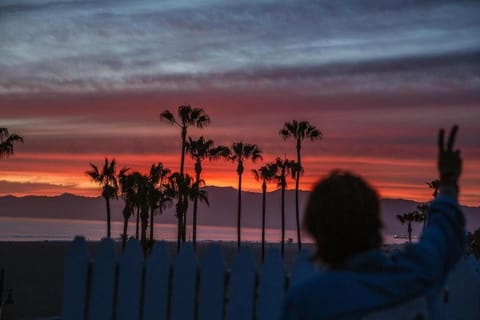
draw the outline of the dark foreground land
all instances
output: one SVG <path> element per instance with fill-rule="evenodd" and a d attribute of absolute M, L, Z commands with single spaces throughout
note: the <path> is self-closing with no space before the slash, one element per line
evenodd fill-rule
<path fill-rule="evenodd" d="M 63 281 L 63 272 L 64 258 L 69 248 L 69 242 L 44 241 L 45 242 L 0 242 L 0 268 L 4 268 L 5 274 L 3 300 L 5 300 L 9 289 L 12 288 L 13 305 L 8 305 L 9 309 L 14 307 L 15 319 L 33 319 L 42 317 L 59 316 L 61 312 Z M 230 266 L 236 252 L 236 242 L 220 242 L 224 252 L 227 265 Z M 289 270 L 297 253 L 297 245 L 289 242 L 286 247 L 285 267 Z M 260 261 L 261 247 L 259 243 L 249 243 L 258 266 Z M 200 262 L 210 242 L 203 242 L 198 245 L 197 251 Z M 89 242 L 90 251 L 93 256 L 99 242 Z M 170 255 L 175 257 L 176 243 L 169 243 Z M 278 248 L 278 244 L 269 244 L 267 248 L 274 246 Z M 311 245 L 305 245 L 311 250 Z"/>

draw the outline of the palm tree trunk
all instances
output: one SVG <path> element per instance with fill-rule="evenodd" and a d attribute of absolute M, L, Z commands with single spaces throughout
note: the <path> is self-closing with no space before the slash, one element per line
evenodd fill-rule
<path fill-rule="evenodd" d="M 299 187 L 300 173 L 298 172 L 296 177 L 295 194 L 295 198 L 296 218 L 296 225 L 297 237 L 298 251 L 301 251 L 302 247 L 301 233 L 300 228 L 300 223 L 299 204 Z"/>
<path fill-rule="evenodd" d="M 179 202 L 178 201 L 176 206 L 177 222 L 177 252 L 179 252 L 181 246 L 182 234 L 183 221 L 182 220 L 182 214 L 181 203 Z"/>
<path fill-rule="evenodd" d="M 242 176 L 243 175 L 239 174 L 238 188 L 238 192 L 237 219 L 237 249 L 239 249 L 241 245 L 241 192 L 242 180 Z"/>
<path fill-rule="evenodd" d="M 105 198 L 106 202 L 107 212 L 107 238 L 111 238 L 111 220 L 110 203 L 109 198 Z"/>
<path fill-rule="evenodd" d="M 127 237 L 128 227 L 128 218 L 124 218 L 123 232 L 122 239 L 122 251 L 124 251 L 126 246 Z"/>
<path fill-rule="evenodd" d="M 285 188 L 286 187 L 282 186 L 281 203 L 281 222 L 282 226 L 281 235 L 281 252 L 283 258 L 284 256 L 285 248 Z"/>
<path fill-rule="evenodd" d="M 411 242 L 411 240 L 412 228 L 410 220 L 408 223 L 408 240 L 410 244 Z"/>
<path fill-rule="evenodd" d="M 188 199 L 189 198 L 185 197 L 183 199 L 183 207 L 182 205 L 183 210 L 183 214 L 184 214 L 182 218 L 183 219 L 182 238 L 182 242 L 186 242 L 187 224 L 186 220 L 187 220 L 188 203 Z"/>
<path fill-rule="evenodd" d="M 302 247 L 301 235 L 300 228 L 300 223 L 299 202 L 299 186 L 301 170 L 301 141 L 299 138 L 297 141 L 297 158 L 299 173 L 298 171 L 296 176 L 295 191 L 295 200 L 296 218 L 297 240 L 298 247 L 298 251 L 301 251 Z"/>
<path fill-rule="evenodd" d="M 139 233 L 140 217 L 140 210 L 137 206 L 136 211 L 136 235 L 135 237 L 138 241 L 139 237 Z"/>
<path fill-rule="evenodd" d="M 186 231 L 186 214 L 183 203 L 184 205 L 183 195 L 184 191 L 182 186 L 179 186 L 177 208 L 181 208 L 181 212 L 177 212 L 178 217 L 177 234 L 177 249 L 179 250 L 180 246 L 180 242 L 186 241 L 184 235 Z M 182 141 L 181 157 L 180 166 L 180 175 L 183 180 L 184 177 L 184 163 L 185 159 L 186 139 L 187 128 L 182 126 L 182 131 L 181 135 Z"/>
<path fill-rule="evenodd" d="M 261 260 L 263 264 L 265 253 L 265 234 L 266 214 L 266 183 L 264 180 L 262 187 L 263 194 L 262 199 L 262 231 L 261 250 Z"/>
<path fill-rule="evenodd" d="M 196 249 L 197 221 L 198 200 L 198 191 L 197 194 L 195 194 L 193 210 L 193 236 L 193 245 L 195 249 Z M 196 172 L 196 184 L 197 188 L 199 188 L 200 176 L 200 172 L 197 168 L 199 164 L 197 161 Z"/>
<path fill-rule="evenodd" d="M 193 245 L 196 250 L 197 231 L 197 218 L 198 200 L 198 196 L 195 196 L 194 202 L 193 213 Z"/>
<path fill-rule="evenodd" d="M 146 211 L 142 210 L 141 217 L 141 242 L 144 248 L 146 247 L 146 232 L 148 225 L 148 211 Z"/>
<path fill-rule="evenodd" d="M 154 237 L 154 209 L 151 209 L 150 212 L 150 240 L 152 243 L 153 245 Z"/>
<path fill-rule="evenodd" d="M 183 207 L 183 219 L 182 236 L 182 241 L 184 242 L 186 241 L 187 225 L 187 206 L 185 205 Z M 185 204 L 188 201 L 188 199 L 186 196 L 183 200 Z"/>
<path fill-rule="evenodd" d="M 181 194 L 181 188 L 180 186 L 178 191 L 179 193 L 176 208 L 177 206 L 177 208 L 176 212 L 178 221 L 177 226 L 177 236 L 179 242 L 180 240 L 180 243 L 182 239 L 183 225 L 183 218 L 182 220 L 183 215 L 183 211 L 182 206 L 183 200 Z"/>
<path fill-rule="evenodd" d="M 180 174 L 182 177 L 183 179 L 184 167 L 185 154 L 186 146 L 186 135 L 187 131 L 186 127 L 183 127 L 182 130 L 182 135 L 181 133 L 182 141 L 181 159 L 180 166 Z"/>

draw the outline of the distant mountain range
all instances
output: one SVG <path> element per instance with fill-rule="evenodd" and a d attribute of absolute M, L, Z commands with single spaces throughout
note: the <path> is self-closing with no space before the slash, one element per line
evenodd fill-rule
<path fill-rule="evenodd" d="M 100 197 L 95 198 L 79 196 L 71 194 L 65 194 L 58 196 L 49 197 L 43 196 L 27 196 L 23 197 L 7 196 L 0 197 L 0 216 L 47 218 L 62 219 L 72 219 L 105 220 L 106 212 L 104 199 Z M 208 194 L 210 206 L 200 203 L 198 216 L 199 224 L 218 226 L 235 226 L 237 207 L 237 190 L 229 187 L 211 187 L 204 187 Z M 382 217 L 384 224 L 384 230 L 386 234 L 397 234 L 406 232 L 406 228 L 397 219 L 395 215 L 414 210 L 419 203 L 410 200 L 394 199 L 382 199 L 381 204 Z M 261 227 L 261 218 L 262 193 L 242 192 L 242 227 Z M 281 192 L 277 190 L 267 194 L 267 228 L 279 228 L 281 224 L 280 216 Z M 295 199 L 294 190 L 286 191 L 286 219 L 287 229 L 295 229 L 295 210 L 294 203 Z M 480 207 L 463 207 L 467 217 L 467 229 L 472 230 L 480 227 Z M 122 221 L 123 200 L 113 200 L 111 206 L 113 220 Z M 176 223 L 173 207 L 164 211 L 163 215 L 157 215 L 156 222 L 163 223 Z M 308 192 L 300 191 L 300 208 L 303 208 L 307 200 Z M 193 206 L 191 205 L 188 212 L 188 219 L 191 220 Z M 421 224 L 417 224 L 414 228 L 416 234 L 421 228 Z"/>

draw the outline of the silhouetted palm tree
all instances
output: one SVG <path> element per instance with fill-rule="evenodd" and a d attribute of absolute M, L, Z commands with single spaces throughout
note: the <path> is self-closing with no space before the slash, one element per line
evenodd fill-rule
<path fill-rule="evenodd" d="M 477 260 L 480 259 L 480 228 L 478 228 L 472 232 L 468 232 L 467 235 L 466 255 L 473 255 Z"/>
<path fill-rule="evenodd" d="M 418 213 L 421 215 L 423 223 L 422 230 L 424 230 L 426 226 L 427 219 L 429 207 L 429 204 L 427 203 L 423 203 L 416 206 L 417 208 Z"/>
<path fill-rule="evenodd" d="M 86 174 L 90 176 L 92 180 L 100 185 L 102 189 L 102 197 L 106 200 L 107 214 L 107 237 L 111 239 L 111 220 L 110 203 L 110 199 L 118 198 L 118 185 L 116 173 L 116 162 L 114 158 L 110 163 L 106 157 L 105 161 L 101 171 L 99 171 L 98 167 L 90 162 L 91 170 L 86 171 Z"/>
<path fill-rule="evenodd" d="M 145 175 L 141 175 L 138 183 L 138 187 L 137 194 L 140 212 L 141 230 L 141 235 L 140 239 L 144 249 L 146 245 L 146 234 L 148 226 L 149 216 L 149 208 L 150 210 L 149 201 L 149 192 L 151 189 L 150 184 L 149 177 Z"/>
<path fill-rule="evenodd" d="M 261 248 L 261 259 L 263 263 L 265 252 L 265 238 L 266 216 L 266 201 L 267 183 L 271 181 L 275 177 L 276 169 L 275 163 L 268 163 L 258 169 L 253 169 L 252 172 L 256 180 L 262 182 L 262 225 Z"/>
<path fill-rule="evenodd" d="M 124 222 L 123 226 L 122 243 L 122 250 L 125 250 L 126 242 L 128 238 L 128 224 L 130 217 L 134 214 L 135 198 L 136 196 L 135 191 L 134 178 L 132 174 L 128 174 L 129 168 L 123 168 L 119 173 L 118 179 L 121 191 L 121 196 L 125 203 L 124 209 L 122 211 L 123 218 Z"/>
<path fill-rule="evenodd" d="M 148 198 L 150 211 L 150 241 L 153 242 L 154 240 L 154 217 L 156 209 L 160 209 L 159 210 L 160 215 L 166 207 L 171 203 L 172 199 L 167 193 L 165 189 L 165 185 L 168 179 L 168 175 L 170 174 L 170 169 L 164 167 L 160 161 L 157 165 L 152 164 L 148 178 L 149 186 L 148 194 Z"/>
<path fill-rule="evenodd" d="M 141 205 L 141 201 L 140 197 L 139 190 L 140 185 L 144 179 L 142 174 L 137 171 L 135 171 L 130 174 L 133 186 L 133 192 L 131 202 L 132 200 L 132 213 L 136 216 L 135 231 L 135 239 L 140 239 L 140 227 Z"/>
<path fill-rule="evenodd" d="M 304 139 L 308 139 L 312 141 L 322 138 L 322 134 L 320 130 L 313 126 L 307 121 L 300 121 L 294 120 L 291 122 L 285 122 L 284 126 L 279 132 L 283 139 L 288 139 L 290 136 L 296 140 L 296 147 L 298 168 L 299 172 L 294 176 L 296 176 L 295 187 L 295 197 L 296 219 L 298 246 L 299 251 L 301 250 L 302 242 L 301 240 L 299 210 L 299 192 L 300 176 L 303 172 L 303 168 L 301 162 L 301 152 L 302 142 Z"/>
<path fill-rule="evenodd" d="M 14 154 L 14 143 L 20 142 L 24 141 L 22 137 L 16 134 L 9 134 L 9 132 L 7 128 L 0 128 L 0 158 L 5 158 L 9 156 Z"/>
<path fill-rule="evenodd" d="M 213 160 L 222 157 L 227 158 L 229 154 L 229 148 L 224 146 L 214 147 L 214 143 L 213 140 L 207 140 L 202 136 L 196 140 L 193 140 L 190 136 L 186 145 L 186 151 L 195 161 L 195 171 L 196 175 L 195 179 L 195 183 L 200 184 L 201 179 L 202 165 L 202 161 L 206 159 Z M 195 197 L 193 201 L 194 201 L 193 212 L 193 244 L 196 248 L 197 222 L 198 197 Z M 184 223 L 186 229 L 186 214 L 185 216 Z"/>
<path fill-rule="evenodd" d="M 396 216 L 399 221 L 403 224 L 407 223 L 408 227 L 407 226 L 408 238 L 409 243 L 411 242 L 412 228 L 412 223 L 415 222 L 422 222 L 424 218 L 417 210 L 405 213 L 404 213 L 400 215 L 400 214 Z"/>
<path fill-rule="evenodd" d="M 178 199 L 177 203 L 175 208 L 177 220 L 177 250 L 179 250 L 181 243 L 186 241 L 186 231 L 184 221 L 185 217 L 185 213 L 188 209 L 188 205 L 189 197 L 191 193 L 192 186 L 194 182 L 193 178 L 187 174 L 181 175 L 178 171 L 169 176 L 168 192 L 172 195 Z"/>
<path fill-rule="evenodd" d="M 210 119 L 208 115 L 206 115 L 203 109 L 199 108 L 193 108 L 189 104 L 185 105 L 180 105 L 177 110 L 178 120 L 168 109 L 160 114 L 160 119 L 168 122 L 181 128 L 181 141 L 182 139 L 181 156 L 179 173 L 182 177 L 184 174 L 184 162 L 186 149 L 186 145 L 187 131 L 188 127 L 193 127 L 202 128 L 210 123 Z M 181 203 L 183 202 L 182 196 L 183 192 L 179 192 L 178 202 Z M 181 215 L 182 220 L 185 214 L 184 211 Z M 178 226 L 183 229 L 183 224 Z M 181 230 L 179 230 L 178 234 L 182 234 Z M 184 206 L 180 205 L 179 208 Z"/>
<path fill-rule="evenodd" d="M 432 194 L 433 198 L 433 200 L 437 197 L 440 185 L 440 181 L 438 179 L 426 182 L 429 188 L 434 190 Z M 431 200 L 430 202 L 417 207 L 424 217 L 423 222 L 423 228 L 424 230 L 428 221 L 428 211 L 430 204 Z"/>
<path fill-rule="evenodd" d="M 426 182 L 429 188 L 434 190 L 432 195 L 434 199 L 437 197 L 439 189 L 440 184 L 440 180 L 436 179 L 438 180 L 433 180 L 429 182 Z"/>
<path fill-rule="evenodd" d="M 274 178 L 277 182 L 277 184 L 281 189 L 281 243 L 281 251 L 282 257 L 284 256 L 285 236 L 285 192 L 287 185 L 286 179 L 290 174 L 294 179 L 299 170 L 298 165 L 295 161 L 286 159 L 282 159 L 277 156 L 275 163 L 275 174 Z"/>
<path fill-rule="evenodd" d="M 234 142 L 231 147 L 229 159 L 237 164 L 236 170 L 238 177 L 238 195 L 237 218 L 237 248 L 240 248 L 241 242 L 241 197 L 242 179 L 242 175 L 244 171 L 244 161 L 250 159 L 254 162 L 259 159 L 262 159 L 261 151 L 256 144 L 249 144 L 241 142 Z"/>
<path fill-rule="evenodd" d="M 189 199 L 194 202 L 194 210 L 197 210 L 198 202 L 198 201 L 206 203 L 209 207 L 208 195 L 207 191 L 201 188 L 204 184 L 204 180 L 200 179 L 200 180 L 195 181 L 188 190 L 188 199 Z M 194 242 L 194 247 L 196 247 L 196 229 L 197 223 L 195 220 L 193 224 L 194 227 L 193 232 L 194 240 L 192 239 Z M 194 218 L 197 217 L 195 213 Z M 185 225 L 185 229 L 186 231 L 186 227 Z"/>

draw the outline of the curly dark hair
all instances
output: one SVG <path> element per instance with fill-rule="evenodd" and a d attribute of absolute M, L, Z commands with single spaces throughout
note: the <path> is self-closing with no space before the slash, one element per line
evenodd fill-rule
<path fill-rule="evenodd" d="M 314 239 L 316 243 L 316 251 L 312 257 L 313 260 L 318 260 L 333 268 L 341 268 L 349 257 L 357 253 L 380 247 L 383 242 L 379 205 L 379 197 L 376 191 L 362 178 L 347 171 L 334 170 L 325 178 L 319 181 L 315 186 L 309 197 L 303 219 L 303 227 Z"/>

